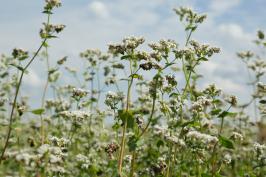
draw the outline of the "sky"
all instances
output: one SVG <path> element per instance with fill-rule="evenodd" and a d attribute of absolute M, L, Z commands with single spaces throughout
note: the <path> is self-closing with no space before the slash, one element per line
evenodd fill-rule
<path fill-rule="evenodd" d="M 243 101 L 248 100 L 246 95 L 250 94 L 250 88 L 246 86 L 247 80 L 247 74 L 244 66 L 236 56 L 236 52 L 255 48 L 252 42 L 255 38 L 257 29 L 266 30 L 266 25 L 265 21 L 266 13 L 265 9 L 266 5 L 266 0 L 152 0 L 62 0 L 62 8 L 56 9 L 52 19 L 52 23 L 62 23 L 66 25 L 66 28 L 59 38 L 50 42 L 50 46 L 51 59 L 55 61 L 64 56 L 69 56 L 68 66 L 69 65 L 79 68 L 81 63 L 79 61 L 79 53 L 89 48 L 97 48 L 106 51 L 108 43 L 121 41 L 126 36 L 144 36 L 147 42 L 157 41 L 161 39 L 174 39 L 179 43 L 183 44 L 185 36 L 183 25 L 179 21 L 172 9 L 179 6 L 189 7 L 200 13 L 204 13 L 208 15 L 206 22 L 200 26 L 197 32 L 191 37 L 200 42 L 210 44 L 221 48 L 221 53 L 215 56 L 208 62 L 202 64 L 198 70 L 204 77 L 200 83 L 201 87 L 214 83 L 228 93 L 236 95 Z M 39 30 L 42 24 L 47 19 L 41 12 L 44 4 L 44 0 L 26 0 L 28 1 L 17 0 L 7 1 L 1 0 L 0 13 L 0 53 L 10 54 L 13 48 L 20 47 L 32 51 L 36 50 L 40 43 Z M 38 98 L 45 82 L 43 62 L 37 61 L 30 67 L 30 72 L 26 77 L 23 87 L 26 88 L 23 92 Z M 73 82 L 65 75 L 66 82 Z"/>

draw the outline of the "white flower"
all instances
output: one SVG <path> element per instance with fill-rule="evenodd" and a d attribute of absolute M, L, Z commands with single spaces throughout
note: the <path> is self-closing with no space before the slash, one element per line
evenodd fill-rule
<path fill-rule="evenodd" d="M 49 151 L 50 145 L 48 144 L 44 144 L 42 145 L 38 148 L 37 152 L 42 155 Z"/>
<path fill-rule="evenodd" d="M 165 134 L 167 131 L 167 127 L 159 126 L 160 125 L 155 125 L 154 128 L 154 134 L 158 135 Z"/>
<path fill-rule="evenodd" d="M 224 157 L 223 161 L 227 164 L 230 164 L 232 160 L 231 157 L 231 155 L 229 154 L 225 154 Z"/>
<path fill-rule="evenodd" d="M 111 108 L 112 109 L 116 109 L 116 105 L 121 101 L 122 101 L 124 97 L 122 93 L 120 92 L 116 93 L 111 91 L 107 91 L 109 92 L 106 94 L 105 104 Z"/>
<path fill-rule="evenodd" d="M 88 169 L 88 168 L 90 164 L 89 158 L 87 156 L 80 154 L 76 155 L 76 157 L 77 163 L 78 161 L 81 165 L 81 168 L 84 169 Z"/>
<path fill-rule="evenodd" d="M 50 163 L 57 163 L 62 161 L 62 158 L 58 156 L 54 155 L 50 155 Z"/>
<path fill-rule="evenodd" d="M 74 99 L 79 100 L 83 97 L 85 97 L 89 92 L 86 90 L 79 88 L 73 88 L 72 92 L 72 96 Z"/>
<path fill-rule="evenodd" d="M 63 138 L 59 138 L 54 136 L 50 136 L 49 139 L 51 142 L 52 143 L 57 146 L 61 147 L 65 146 L 70 143 L 70 140 L 62 137 Z"/>
<path fill-rule="evenodd" d="M 51 6 L 52 7 L 60 7 L 61 5 L 61 0 L 46 0 L 47 5 Z"/>
<path fill-rule="evenodd" d="M 206 144 L 207 146 L 209 145 L 213 145 L 217 143 L 218 142 L 218 138 L 217 137 L 206 134 L 201 133 L 197 131 L 191 131 L 187 133 L 187 137 L 194 141 L 197 141 L 203 143 L 201 144 Z"/>
<path fill-rule="evenodd" d="M 91 112 L 86 111 L 77 110 L 73 111 L 66 111 L 60 112 L 60 115 L 66 119 L 68 119 L 72 121 L 74 121 L 72 122 L 80 125 L 83 121 L 85 119 L 89 118 L 91 114 L 89 113 Z"/>
<path fill-rule="evenodd" d="M 235 140 L 242 141 L 243 141 L 243 135 L 237 132 L 233 132 L 231 138 Z"/>
<path fill-rule="evenodd" d="M 262 154 L 264 150 L 265 151 L 266 150 L 266 146 L 264 144 L 260 144 L 256 142 L 255 144 L 254 142 L 253 148 L 254 146 L 254 151 L 260 154 Z"/>
<path fill-rule="evenodd" d="M 25 152 L 21 153 L 20 153 L 15 156 L 17 157 L 15 157 L 17 161 L 22 161 L 27 165 L 29 165 L 30 161 L 35 158 L 35 156 L 27 153 Z"/>
<path fill-rule="evenodd" d="M 185 147 L 186 146 L 185 142 L 181 139 L 180 139 L 176 136 L 170 135 L 172 136 L 166 135 L 163 137 L 168 141 L 177 145 L 181 147 Z"/>
<path fill-rule="evenodd" d="M 204 96 L 200 96 L 196 99 L 198 100 L 192 104 L 192 110 L 196 111 L 200 111 L 200 112 L 204 110 L 205 108 L 211 104 L 211 100 L 207 98 Z"/>

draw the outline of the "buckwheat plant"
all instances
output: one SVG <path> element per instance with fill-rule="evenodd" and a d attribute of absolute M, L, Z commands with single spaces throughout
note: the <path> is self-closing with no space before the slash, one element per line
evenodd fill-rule
<path fill-rule="evenodd" d="M 47 16 L 47 20 L 43 25 L 39 33 L 42 41 L 39 48 L 33 54 L 22 48 L 15 48 L 10 55 L 0 55 L 0 137 L 1 143 L 0 176 L 35 176 L 42 177 L 51 176 L 110 177 L 116 176 L 123 177 L 176 177 L 195 176 L 199 177 L 244 176 L 256 176 L 263 177 L 266 173 L 266 131 L 265 118 L 266 112 L 265 57 L 263 51 L 266 45 L 264 33 L 259 31 L 255 42 L 260 51 L 250 51 L 238 53 L 238 57 L 243 61 L 250 75 L 249 81 L 252 88 L 249 103 L 243 103 L 234 96 L 224 92 L 213 83 L 200 89 L 198 85 L 199 78 L 204 79 L 198 71 L 198 66 L 204 62 L 215 59 L 220 49 L 193 39 L 194 34 L 207 17 L 184 7 L 173 9 L 184 27 L 185 41 L 178 42 L 173 39 L 163 39 L 153 42 L 147 41 L 141 36 L 132 36 L 126 37 L 116 44 L 109 43 L 107 51 L 102 51 L 98 49 L 88 49 L 80 53 L 80 68 L 72 68 L 67 61 L 72 59 L 65 55 L 54 63 L 50 61 L 49 42 L 59 34 L 66 26 L 59 24 L 51 24 L 51 17 L 55 11 L 62 3 L 58 0 L 45 0 L 43 13 Z M 40 93 L 40 109 L 31 109 L 37 105 L 30 104 L 32 98 L 24 96 L 20 90 L 24 76 L 29 72 L 29 67 L 36 58 L 44 59 L 45 63 L 46 75 L 43 89 Z M 67 83 L 64 74 L 72 78 L 71 83 Z"/>
<path fill-rule="evenodd" d="M 28 51 L 26 51 L 22 49 L 15 48 L 12 53 L 12 57 L 19 62 L 14 64 L 10 63 L 17 68 L 20 73 L 20 75 L 15 88 L 15 94 L 14 99 L 12 103 L 11 113 L 10 113 L 8 130 L 7 131 L 6 139 L 3 150 L 2 151 L 0 159 L 0 163 L 2 163 L 5 153 L 6 150 L 9 144 L 10 136 L 11 135 L 14 112 L 17 106 L 17 99 L 22 81 L 24 75 L 29 67 L 43 47 L 47 46 L 47 43 L 48 39 L 55 37 L 55 33 L 59 33 L 63 30 L 64 26 L 65 25 L 54 25 L 50 24 L 50 14 L 51 16 L 53 10 L 61 5 L 60 1 L 49 0 L 45 1 L 45 5 L 43 13 L 47 14 L 48 18 L 46 23 L 44 23 L 44 28 L 40 29 L 40 34 L 42 41 L 40 46 L 34 54 L 29 60 L 26 60 L 30 57 Z M 42 110 L 34 110 L 36 111 L 31 111 L 34 113 L 41 114 Z M 25 65 L 23 65 L 23 64 L 25 60 Z"/>

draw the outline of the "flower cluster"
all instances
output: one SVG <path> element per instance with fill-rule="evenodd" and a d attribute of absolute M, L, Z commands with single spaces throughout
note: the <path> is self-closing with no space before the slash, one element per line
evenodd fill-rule
<path fill-rule="evenodd" d="M 122 101 L 124 97 L 123 93 L 119 92 L 117 93 L 109 91 L 106 95 L 105 104 L 111 108 L 111 109 L 115 109 L 117 108 L 117 104 Z"/>
<path fill-rule="evenodd" d="M 14 50 L 13 48 L 12 56 L 16 59 L 20 60 L 24 60 L 24 59 L 28 58 L 28 51 L 26 51 L 20 48 L 15 48 Z"/>
<path fill-rule="evenodd" d="M 204 147 L 211 147 L 215 145 L 218 141 L 218 138 L 214 136 L 207 134 L 201 133 L 197 131 L 189 131 L 186 136 L 187 136 L 187 138 L 195 142 L 199 142 L 204 145 L 206 146 Z"/>
<path fill-rule="evenodd" d="M 83 111 L 78 110 L 74 111 L 64 111 L 59 113 L 59 115 L 66 119 L 67 120 L 68 120 L 72 121 L 74 125 L 79 126 L 81 126 L 83 124 L 84 120 L 87 120 L 90 116 L 91 114 L 90 113 L 86 111 L 87 112 Z"/>
<path fill-rule="evenodd" d="M 175 13 L 179 16 L 180 20 L 180 21 L 184 21 L 184 20 L 189 24 L 186 26 L 186 30 L 192 30 L 192 31 L 196 30 L 198 24 L 203 23 L 203 22 L 206 18 L 208 16 L 204 15 L 200 15 L 192 11 L 191 9 L 183 7 L 179 7 L 181 8 L 176 8 L 174 9 Z"/>
<path fill-rule="evenodd" d="M 197 101 L 193 103 L 191 109 L 196 112 L 200 112 L 205 110 L 206 107 L 210 105 L 212 100 L 209 99 L 204 96 L 199 96 L 197 99 Z"/>
<path fill-rule="evenodd" d="M 44 7 L 44 12 L 43 13 L 51 14 L 53 9 L 56 8 L 60 7 L 62 4 L 61 5 L 61 0 L 45 0 L 46 3 Z"/>
<path fill-rule="evenodd" d="M 44 27 L 41 29 L 40 30 L 40 37 L 43 38 L 43 39 L 57 37 L 53 35 L 56 33 L 57 34 L 61 32 L 65 27 L 65 25 L 61 24 L 55 25 L 44 23 L 43 22 Z"/>
<path fill-rule="evenodd" d="M 105 151 L 108 155 L 110 159 L 111 158 L 113 157 L 113 153 L 114 153 L 119 149 L 119 145 L 115 143 L 111 143 L 109 144 L 105 147 Z"/>
<path fill-rule="evenodd" d="M 78 101 L 82 98 L 86 96 L 87 96 L 88 92 L 89 91 L 79 88 L 73 88 L 72 93 L 72 97 L 76 100 Z"/>
<path fill-rule="evenodd" d="M 131 36 L 133 37 L 128 37 L 123 39 L 122 44 L 109 44 L 109 52 L 114 55 L 122 54 L 122 55 L 126 53 L 130 53 L 140 45 L 144 43 L 145 41 L 143 37 L 137 37 Z"/>

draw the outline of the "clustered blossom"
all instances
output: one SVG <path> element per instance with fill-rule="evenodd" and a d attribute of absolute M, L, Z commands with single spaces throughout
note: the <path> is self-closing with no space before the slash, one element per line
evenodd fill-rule
<path fill-rule="evenodd" d="M 124 38 L 121 44 L 109 44 L 109 52 L 114 55 L 122 54 L 123 56 L 123 54 L 128 52 L 130 53 L 140 45 L 144 43 L 145 41 L 143 37 L 135 37 L 134 36 L 130 37 Z"/>
<path fill-rule="evenodd" d="M 45 13 L 52 13 L 50 11 L 55 7 L 59 7 L 63 4 L 61 4 L 61 0 L 45 0 L 46 4 L 44 8 L 47 12 Z"/>
<path fill-rule="evenodd" d="M 207 146 L 207 147 L 215 145 L 218 141 L 218 138 L 214 136 L 212 136 L 208 134 L 201 133 L 197 131 L 189 131 L 186 136 L 191 140 L 197 142 L 199 142 Z"/>
<path fill-rule="evenodd" d="M 262 83 L 263 82 L 258 82 L 257 84 L 257 88 L 256 93 L 257 94 L 253 95 L 259 98 L 263 98 L 262 97 L 266 96 L 266 84 Z"/>
<path fill-rule="evenodd" d="M 86 96 L 87 96 L 88 92 L 89 91 L 79 88 L 73 88 L 72 93 L 72 97 L 76 100 L 78 101 L 82 98 Z"/>
<path fill-rule="evenodd" d="M 167 127 L 163 126 L 155 125 L 153 128 L 155 136 L 156 135 L 161 135 L 166 134 L 167 130 Z"/>
<path fill-rule="evenodd" d="M 117 81 L 117 77 L 114 75 L 110 76 L 105 79 L 105 84 L 107 85 L 111 85 L 116 83 Z"/>
<path fill-rule="evenodd" d="M 105 151 L 108 155 L 110 159 L 111 158 L 113 157 L 113 153 L 114 153 L 119 149 L 119 145 L 113 142 L 109 144 L 108 144 L 106 148 L 105 146 Z"/>
<path fill-rule="evenodd" d="M 76 154 L 76 159 L 79 164 L 80 164 L 82 169 L 88 169 L 89 165 L 90 165 L 90 161 L 88 157 L 84 155 L 80 154 L 78 154 L 77 156 Z"/>
<path fill-rule="evenodd" d="M 160 125 L 155 125 L 154 128 L 154 134 L 161 137 L 166 140 L 166 141 L 174 144 L 180 147 L 185 147 L 186 145 L 184 141 L 185 140 L 180 139 L 178 136 L 173 134 L 168 131 L 170 130 L 166 128 L 168 127 L 158 126 Z"/>
<path fill-rule="evenodd" d="M 237 98 L 234 96 L 233 95 L 226 97 L 225 100 L 226 101 L 232 105 L 232 106 L 236 106 L 237 104 Z"/>
<path fill-rule="evenodd" d="M 191 42 L 190 40 L 190 45 L 192 46 L 193 50 L 195 53 L 197 57 L 210 57 L 215 53 L 219 53 L 220 51 L 220 49 L 216 47 L 210 47 L 209 45 L 205 44 L 200 44 L 196 41 L 192 40 Z"/>
<path fill-rule="evenodd" d="M 55 108 L 55 112 L 59 112 L 68 110 L 69 108 L 70 110 L 70 103 L 65 100 L 46 100 L 46 107 L 47 109 L 54 108 Z"/>
<path fill-rule="evenodd" d="M 245 52 L 241 52 L 237 53 L 237 56 L 240 58 L 244 60 L 244 62 L 246 62 L 251 58 L 254 56 L 254 55 L 255 54 L 250 51 L 243 51 Z"/>
<path fill-rule="evenodd" d="M 164 158 L 159 158 L 157 163 L 156 164 L 152 166 L 151 172 L 152 176 L 155 176 L 159 174 L 162 174 L 163 172 L 167 167 L 167 166 L 166 162 Z"/>
<path fill-rule="evenodd" d="M 180 17 L 180 21 L 183 21 L 185 18 L 185 21 L 192 25 L 195 25 L 201 23 L 205 20 L 207 16 L 205 15 L 201 15 L 194 13 L 191 9 L 183 7 L 179 7 L 181 8 L 175 8 L 174 10 L 176 14 Z M 195 31 L 195 28 L 191 28 L 194 29 Z"/>
<path fill-rule="evenodd" d="M 49 139 L 51 143 L 55 146 L 62 147 L 66 147 L 70 142 L 70 140 L 62 137 L 63 138 L 59 138 L 54 136 L 50 136 Z"/>
<path fill-rule="evenodd" d="M 243 141 L 244 137 L 243 139 L 243 135 L 237 132 L 233 132 L 231 136 L 231 139 L 238 141 Z"/>
<path fill-rule="evenodd" d="M 253 148 L 254 146 L 254 151 L 260 155 L 260 154 L 264 154 L 263 153 L 266 149 L 266 145 L 262 144 L 260 144 L 256 142 L 255 144 L 254 142 Z"/>
<path fill-rule="evenodd" d="M 225 153 L 224 158 L 223 160 L 225 164 L 230 164 L 232 160 L 232 158 L 230 154 L 226 154 Z"/>
<path fill-rule="evenodd" d="M 116 92 L 109 91 L 106 95 L 105 104 L 111 108 L 112 109 L 116 109 L 117 104 L 123 100 L 124 96 L 121 92 L 115 93 Z"/>
<path fill-rule="evenodd" d="M 215 84 L 210 84 L 208 87 L 203 90 L 203 93 L 207 95 L 209 95 L 213 97 L 215 96 L 219 96 L 221 93 L 221 89 L 217 88 Z"/>
<path fill-rule="evenodd" d="M 74 125 L 81 126 L 84 120 L 88 119 L 90 116 L 91 115 L 90 112 L 86 111 L 76 110 L 74 111 L 64 111 L 59 113 L 59 115 L 60 115 L 66 119 L 72 121 Z"/>
<path fill-rule="evenodd" d="M 84 51 L 85 52 L 80 53 L 80 57 L 87 59 L 91 64 L 93 66 L 95 66 L 96 65 L 98 61 L 106 61 L 110 56 L 107 54 L 102 53 L 99 49 L 88 49 Z"/>
<path fill-rule="evenodd" d="M 177 47 L 177 45 L 175 41 L 169 39 L 167 40 L 163 39 L 161 40 L 157 43 L 153 43 L 149 44 L 149 47 L 153 49 L 153 51 L 150 55 L 152 59 L 153 58 L 157 61 L 159 61 L 163 58 L 162 57 L 166 58 L 169 54 L 169 52 L 175 50 Z"/>
<path fill-rule="evenodd" d="M 185 141 L 181 139 L 174 135 L 166 134 L 164 137 L 166 141 L 170 142 L 180 147 L 186 147 Z"/>
<path fill-rule="evenodd" d="M 66 171 L 63 166 L 62 164 L 64 161 L 64 160 L 68 155 L 65 151 L 65 149 L 60 147 L 54 146 L 52 146 L 48 144 L 42 144 L 37 150 L 38 154 L 36 155 L 42 160 L 49 158 L 48 159 L 49 165 L 48 169 L 55 172 L 66 173 Z M 47 164 L 47 161 L 44 161 L 43 164 Z"/>
<path fill-rule="evenodd" d="M 198 100 L 192 104 L 192 108 L 190 108 L 194 111 L 199 112 L 204 111 L 205 108 L 211 104 L 211 100 L 209 99 L 204 96 L 200 96 L 196 99 Z"/>
<path fill-rule="evenodd" d="M 18 48 L 14 48 L 12 54 L 12 56 L 16 59 L 20 60 L 24 60 L 24 59 L 28 58 L 28 51 L 23 50 L 25 49 Z"/>
<path fill-rule="evenodd" d="M 65 27 L 65 25 L 61 24 L 54 25 L 45 23 L 43 23 L 44 26 L 45 27 L 40 30 L 40 34 L 41 38 L 49 38 L 54 37 L 54 35 L 53 37 L 54 33 L 60 33 Z"/>
<path fill-rule="evenodd" d="M 6 153 L 6 157 L 9 158 L 14 158 L 16 161 L 25 163 L 27 165 L 32 165 L 31 162 L 39 158 L 34 154 L 31 154 L 29 150 L 30 149 L 23 149 L 25 150 L 15 151 L 9 151 Z"/>

